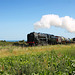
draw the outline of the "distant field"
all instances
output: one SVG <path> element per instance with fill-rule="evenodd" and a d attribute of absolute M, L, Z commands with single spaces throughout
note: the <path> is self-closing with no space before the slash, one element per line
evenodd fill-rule
<path fill-rule="evenodd" d="M 11 75 L 9 74 L 14 75 L 70 75 L 75 73 L 75 44 L 70 44 L 68 45 L 51 45 L 43 46 L 27 47 L 11 46 L 12 45 L 8 46 L 0 46 L 0 73 L 4 75 L 4 74 L 7 75 L 5 74 Z"/>

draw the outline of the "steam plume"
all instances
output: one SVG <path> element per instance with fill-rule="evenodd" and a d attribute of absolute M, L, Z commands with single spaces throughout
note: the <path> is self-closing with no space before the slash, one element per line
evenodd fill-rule
<path fill-rule="evenodd" d="M 68 30 L 70 32 L 75 32 L 75 19 L 72 18 L 68 16 L 62 17 L 57 16 L 59 15 L 49 14 L 51 15 L 46 15 L 42 16 L 41 20 L 35 23 L 34 22 L 34 27 L 35 29 L 42 28 L 50 28 L 51 26 L 55 26 L 64 28 Z"/>

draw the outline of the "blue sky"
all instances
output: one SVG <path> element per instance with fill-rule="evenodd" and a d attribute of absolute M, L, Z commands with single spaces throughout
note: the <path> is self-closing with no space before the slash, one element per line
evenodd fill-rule
<path fill-rule="evenodd" d="M 33 24 L 41 19 L 42 16 L 44 15 L 53 14 L 61 16 L 59 17 L 69 16 L 75 19 L 75 0 L 0 0 L 0 40 L 26 40 L 27 38 L 27 34 L 34 31 L 37 32 L 52 34 L 66 37 L 68 38 L 68 37 L 70 38 L 75 37 L 75 33 L 71 33 L 69 32 L 65 29 L 58 27 L 56 27 L 52 26 L 51 28 L 47 29 L 41 29 L 35 30 Z"/>

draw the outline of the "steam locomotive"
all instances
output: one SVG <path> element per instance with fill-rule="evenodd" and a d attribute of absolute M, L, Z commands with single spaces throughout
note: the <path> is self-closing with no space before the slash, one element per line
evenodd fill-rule
<path fill-rule="evenodd" d="M 32 46 L 33 45 L 42 45 L 53 44 L 57 44 L 70 43 L 71 42 L 70 39 L 67 39 L 61 36 L 55 36 L 51 34 L 40 33 L 32 32 L 31 33 L 27 35 L 27 43 Z"/>
<path fill-rule="evenodd" d="M 72 41 L 75 43 L 75 39 L 74 37 Z"/>

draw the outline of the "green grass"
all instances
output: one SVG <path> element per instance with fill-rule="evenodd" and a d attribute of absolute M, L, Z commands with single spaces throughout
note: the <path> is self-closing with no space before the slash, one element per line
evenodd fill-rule
<path fill-rule="evenodd" d="M 52 45 L 44 46 L 28 47 L 24 47 L 8 46 L 2 46 L 0 50 L 0 54 L 2 53 L 3 56 L 0 59 L 0 74 L 3 75 L 8 75 L 6 74 L 11 75 L 73 75 L 75 71 L 75 46 L 74 44 L 70 45 L 72 44 L 68 45 Z"/>

